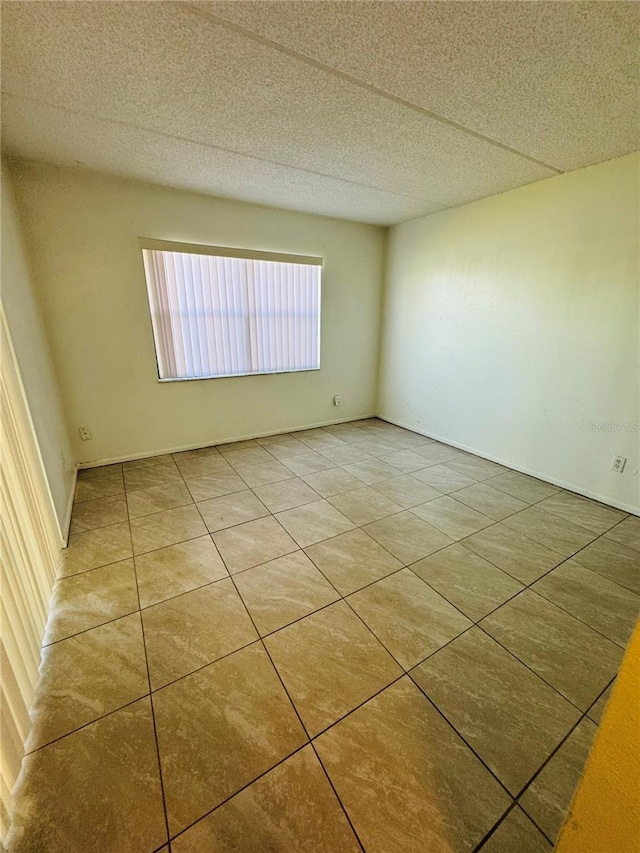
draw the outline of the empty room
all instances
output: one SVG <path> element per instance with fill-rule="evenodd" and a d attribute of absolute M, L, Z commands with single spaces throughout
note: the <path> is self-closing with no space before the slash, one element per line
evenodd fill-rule
<path fill-rule="evenodd" d="M 0 447 L 1 587 L 0 848 L 11 853 L 635 853 L 640 849 L 640 205 L 640 4 L 633 2 L 317 0 L 73 0 L 2 0 L 2 90 Z"/>

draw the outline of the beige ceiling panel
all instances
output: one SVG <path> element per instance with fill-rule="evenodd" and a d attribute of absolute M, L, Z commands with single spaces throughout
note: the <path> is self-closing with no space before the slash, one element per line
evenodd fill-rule
<path fill-rule="evenodd" d="M 555 172 L 366 90 L 341 78 L 187 11 L 184 5 L 161 3 L 11 3 L 3 9 L 3 89 L 8 92 L 196 142 L 357 183 L 445 206 L 458 204 L 551 176 Z"/>
<path fill-rule="evenodd" d="M 13 98 L 6 98 L 3 104 L 4 144 L 8 154 L 32 160 L 44 160 L 62 165 L 80 166 L 109 174 L 256 203 L 382 225 L 387 225 L 428 214 L 440 208 L 428 202 L 392 194 L 222 151 L 197 144 L 90 118 Z"/>
<path fill-rule="evenodd" d="M 197 2 L 203 9 L 312 58 L 561 169 L 575 169 L 631 152 L 640 146 L 639 79 L 640 3 L 634 2 L 428 2 L 272 2 Z"/>

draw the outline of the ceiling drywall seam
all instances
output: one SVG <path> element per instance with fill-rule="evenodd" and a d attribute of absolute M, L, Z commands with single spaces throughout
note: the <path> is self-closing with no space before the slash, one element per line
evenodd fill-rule
<path fill-rule="evenodd" d="M 305 168 L 254 154 L 250 154 L 234 149 L 199 141 L 183 136 L 169 133 L 152 128 L 133 124 L 120 120 L 97 115 L 40 99 L 12 93 L 3 89 L 1 96 L 36 104 L 100 122 L 129 128 L 176 141 L 183 142 L 196 146 L 220 151 L 260 162 L 268 163 L 297 172 L 304 173 L 337 181 L 391 195 L 428 203 L 443 210 L 447 209 L 451 206 L 434 201 L 430 198 L 410 195 L 385 188 L 363 183 L 346 178 Z M 19 157 L 9 152 L 9 156 Z"/>
<path fill-rule="evenodd" d="M 188 14 L 194 15 L 223 27 L 259 44 L 263 45 L 292 58 L 323 71 L 369 92 L 452 128 L 558 174 L 563 174 L 564 170 L 540 160 L 508 145 L 458 123 L 424 107 L 356 77 L 269 38 L 256 33 L 202 8 L 181 0 L 179 3 L 172 2 L 173 6 Z"/>

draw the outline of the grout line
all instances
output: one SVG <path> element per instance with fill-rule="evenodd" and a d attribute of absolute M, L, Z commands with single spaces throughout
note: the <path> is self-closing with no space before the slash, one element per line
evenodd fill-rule
<path fill-rule="evenodd" d="M 138 605 L 138 610 L 140 618 L 143 646 L 149 691 L 151 714 L 156 750 L 156 757 L 158 768 L 158 775 L 162 800 L 168 853 L 171 853 L 171 847 L 168 816 L 160 750 L 157 729 L 157 723 L 153 698 L 148 654 L 145 630 L 140 604 L 140 597 L 135 558 L 132 558 Z M 133 543 L 130 518 L 128 519 L 129 529 L 129 534 L 133 548 Z M 127 515 L 128 513 L 128 500 L 125 493 L 125 499 L 127 502 Z"/>
<path fill-rule="evenodd" d="M 489 831 L 485 834 L 477 845 L 473 849 L 472 853 L 479 853 L 484 845 L 493 835 L 499 827 L 518 806 L 517 801 L 514 799 L 504 813 Z"/>
<path fill-rule="evenodd" d="M 327 777 L 336 797 L 355 836 L 359 844 L 360 841 L 351 820 L 330 779 L 313 745 L 308 731 L 278 669 L 275 664 L 269 651 L 248 607 L 241 594 L 235 582 L 232 578 L 236 592 L 242 604 L 258 635 L 260 643 L 271 664 L 271 665 L 294 712 L 306 737 L 307 743 L 303 745 L 311 745 L 321 766 Z M 248 784 L 253 784 L 254 779 Z M 360 844 L 363 851 L 364 847 Z"/>
<path fill-rule="evenodd" d="M 311 745 L 317 760 L 332 790 L 335 797 L 341 808 L 360 848 L 363 853 L 366 853 L 364 845 L 357 832 L 345 805 L 342 801 L 334 784 L 318 752 L 314 742 L 312 739 Z"/>
<path fill-rule="evenodd" d="M 369 583 L 365 584 L 364 586 L 343 595 L 310 556 L 307 554 L 305 548 L 299 546 L 296 550 L 308 557 L 319 572 L 336 591 L 338 597 L 335 601 L 311 611 L 311 613 L 305 614 L 284 626 L 266 634 L 263 637 L 257 629 L 257 627 L 249 610 L 235 582 L 234 577 L 236 574 L 251 570 L 251 568 L 256 568 L 274 561 L 268 560 L 258 565 L 241 570 L 241 572 L 234 572 L 233 574 L 230 572 L 222 555 L 219 554 L 223 564 L 229 573 L 229 578 L 219 578 L 206 584 L 202 585 L 191 590 L 187 590 L 176 595 L 155 603 L 142 609 L 140 601 L 138 578 L 137 579 L 136 558 L 170 546 L 164 546 L 161 548 L 126 558 L 104 566 L 94 567 L 75 574 L 75 575 L 69 575 L 59 579 L 59 580 L 65 580 L 77 576 L 78 574 L 86 574 L 89 571 L 94 571 L 99 568 L 104 568 L 111 565 L 116 565 L 131 559 L 134 567 L 137 597 L 138 598 L 138 610 L 134 611 L 128 614 L 123 614 L 100 625 L 108 624 L 111 622 L 139 612 L 143 638 L 144 650 L 145 650 L 145 661 L 147 666 L 147 680 L 149 685 L 149 693 L 137 698 L 131 702 L 126 704 L 105 714 L 95 720 L 87 723 L 72 731 L 77 731 L 90 725 L 98 720 L 115 713 L 128 705 L 132 704 L 147 696 L 148 695 L 151 703 L 153 725 L 154 725 L 154 735 L 156 740 L 156 751 L 157 751 L 158 764 L 160 773 L 160 783 L 163 797 L 163 807 L 165 812 L 165 824 L 167 829 L 167 837 L 170 838 L 158 737 L 157 737 L 156 721 L 153 702 L 153 693 L 176 682 L 177 681 L 187 677 L 197 671 L 225 657 L 228 657 L 241 649 L 235 649 L 215 660 L 205 664 L 197 669 L 189 672 L 154 691 L 151 689 L 151 679 L 150 679 L 149 661 L 146 647 L 146 638 L 144 633 L 144 622 L 142 618 L 142 611 L 154 606 L 208 586 L 211 586 L 220 581 L 230 579 L 258 635 L 256 639 L 240 648 L 246 648 L 248 646 L 259 641 L 270 660 L 295 713 L 301 723 L 303 730 L 307 736 L 307 742 L 271 767 L 266 772 L 247 783 L 245 786 L 237 791 L 228 798 L 224 802 L 236 795 L 240 791 L 249 786 L 257 779 L 269 772 L 296 752 L 310 744 L 314 750 L 314 752 L 324 771 L 333 789 L 338 801 L 345 812 L 347 819 L 356 836 L 358 838 L 354 828 L 343 804 L 337 794 L 337 793 L 326 769 L 321 760 L 315 748 L 314 741 L 318 737 L 336 725 L 357 710 L 369 702 L 375 697 L 407 675 L 412 681 L 412 683 L 417 686 L 421 693 L 427 698 L 428 700 L 451 728 L 456 732 L 457 735 L 460 737 L 470 750 L 487 769 L 498 781 L 499 783 L 506 791 L 513 800 L 513 802 L 489 832 L 482 840 L 478 847 L 476 847 L 476 850 L 479 850 L 481 845 L 489 838 L 497 828 L 513 809 L 519 804 L 518 800 L 530 786 L 539 775 L 549 762 L 552 759 L 568 738 L 574 732 L 578 725 L 586 718 L 589 719 L 589 722 L 598 727 L 599 724 L 596 723 L 588 717 L 589 712 L 600 699 L 604 693 L 611 685 L 615 679 L 615 675 L 600 693 L 598 696 L 589 706 L 587 710 L 583 710 L 574 705 L 574 703 L 561 693 L 561 692 L 547 682 L 538 673 L 518 658 L 517 655 L 502 645 L 495 637 L 492 637 L 479 623 L 498 610 L 506 604 L 519 596 L 520 593 L 527 589 L 531 589 L 542 578 L 556 570 L 555 569 L 558 568 L 568 561 L 574 559 L 579 552 L 593 544 L 594 542 L 606 535 L 611 530 L 621 524 L 627 517 L 621 519 L 608 529 L 602 533 L 596 534 L 593 540 L 580 548 L 569 557 L 563 557 L 562 561 L 530 582 L 529 584 L 523 584 L 523 588 L 505 601 L 498 605 L 492 610 L 480 618 L 478 621 L 470 620 L 471 623 L 466 629 L 454 637 L 425 658 L 407 670 L 399 664 L 402 670 L 402 674 L 369 697 L 320 732 L 319 732 L 311 738 L 308 733 L 305 725 L 302 723 L 302 720 L 288 691 L 283 683 L 281 676 L 270 655 L 264 640 L 267 637 L 273 634 L 286 629 L 291 625 L 296 623 L 319 611 L 325 609 L 340 601 L 344 601 L 353 613 L 356 615 L 371 634 L 379 645 L 383 648 L 393 657 L 394 657 L 377 635 L 367 624 L 354 609 L 348 600 L 349 597 L 362 590 L 407 568 L 410 569 L 415 577 L 416 577 L 446 601 L 468 619 L 470 618 L 461 609 L 451 602 L 449 600 L 446 596 L 422 578 L 411 568 L 424 558 L 420 558 L 412 563 L 408 564 L 401 561 L 402 565 L 390 571 L 381 578 L 377 578 Z M 430 698 L 426 692 L 415 681 L 410 673 L 423 663 L 451 643 L 455 642 L 457 639 L 473 627 L 477 627 L 481 630 L 495 642 L 507 651 L 508 653 L 520 663 L 536 675 L 542 681 L 550 687 L 560 696 L 579 711 L 580 715 L 577 721 L 556 747 L 514 798 L 508 791 L 508 789 L 488 767 L 483 760 L 467 742 L 457 729 L 453 726 L 446 716 Z M 558 608 L 582 624 L 584 624 L 592 630 L 599 634 L 601 633 L 596 629 L 564 610 L 562 607 L 544 596 L 541 596 Z M 434 554 L 449 547 L 451 544 L 461 544 L 464 545 L 464 541 L 475 535 L 475 532 L 461 539 L 454 541 L 431 553 Z M 480 556 L 492 565 L 507 575 L 513 578 L 513 575 L 501 567 L 496 565 L 491 561 L 481 555 L 477 555 Z M 39 747 L 38 750 L 44 748 L 72 733 L 71 731 L 50 742 Z M 86 630 L 54 642 L 62 642 L 64 639 L 69 639 L 72 636 L 77 636 L 96 627 L 100 627 L 100 626 L 93 626 Z M 355 489 L 347 490 L 350 491 L 364 487 L 372 488 L 377 491 L 375 488 L 375 484 L 363 483 L 362 486 L 356 486 Z M 358 525 L 346 533 L 353 532 L 354 530 L 362 530 L 365 533 L 367 532 L 364 529 L 368 525 Z M 494 526 L 502 523 L 504 519 L 494 521 L 492 523 L 482 530 L 487 530 Z M 395 515 L 401 514 L 402 512 L 411 512 L 412 508 L 404 508 L 399 513 L 394 513 L 385 518 L 392 518 Z M 546 500 L 548 496 L 544 497 L 526 507 L 528 509 Z M 538 543 L 536 540 L 532 540 L 527 535 L 518 533 L 518 535 L 523 536 L 535 545 L 541 545 L 542 543 Z M 389 550 L 375 540 L 377 545 L 396 559 L 399 559 L 393 555 Z M 263 518 L 272 517 L 278 521 L 277 514 L 267 509 L 269 514 Z M 213 540 L 211 534 L 202 534 L 189 540 L 183 540 L 183 541 L 193 541 L 195 539 L 203 538 L 204 535 L 209 535 L 209 538 Z M 322 543 L 337 538 L 345 533 L 337 534 L 329 539 L 321 540 Z M 397 476 L 411 476 L 413 472 L 399 472 Z M 193 501 L 199 514 L 202 519 L 202 514 L 198 506 L 198 503 L 203 503 L 204 501 L 199 502 Z M 344 465 L 334 465 L 332 467 L 338 470 L 345 470 Z M 129 528 L 129 536 L 131 540 L 131 519 L 126 520 Z M 247 483 L 248 491 L 251 491 L 259 499 L 254 489 L 253 489 Z M 561 516 L 558 516 L 559 521 L 567 521 L 574 524 L 570 520 L 564 519 Z M 532 821 L 537 828 L 539 829 L 546 838 L 546 835 L 537 825 L 533 818 Z M 186 479 L 180 470 L 180 476 L 183 482 L 186 483 Z M 328 502 L 327 498 L 325 498 L 322 495 L 318 495 L 319 499 Z M 104 525 L 107 526 L 115 526 L 126 522 L 115 522 L 113 525 Z M 193 823 L 196 823 L 203 819 L 206 815 L 199 816 L 198 820 Z M 187 827 L 176 834 L 180 835 L 190 827 Z M 219 804 L 207 814 L 209 814 L 224 803 Z M 377 460 L 381 458 L 372 456 L 370 458 L 374 460 Z M 127 494 L 125 490 L 125 501 L 127 501 L 127 508 L 128 508 Z M 622 590 L 630 591 L 618 584 Z M 519 583 L 522 584 L 522 581 L 517 578 L 514 578 Z M 446 462 L 432 463 L 440 465 L 440 464 L 446 464 Z M 450 493 L 443 493 L 443 495 L 438 495 L 438 497 L 444 496 L 444 494 L 450 494 Z M 284 483 L 288 482 L 288 480 L 279 481 Z M 546 548 L 551 551 L 546 545 L 541 546 Z M 418 482 L 422 482 L 418 478 L 415 478 Z M 526 812 L 527 816 L 531 819 L 531 816 Z M 272 457 L 277 461 L 280 462 L 276 457 Z M 342 442 L 348 446 L 350 446 L 346 442 Z M 486 482 L 492 478 L 480 482 Z M 217 497 L 225 497 L 225 495 L 217 496 Z M 241 525 L 248 522 L 240 522 Z M 164 512 L 165 510 L 161 510 L 157 512 Z M 437 498 L 432 498 L 431 500 L 436 500 Z M 525 510 L 520 510 L 519 512 L 524 512 Z M 280 525 L 284 531 L 284 527 L 280 524 Z M 242 475 L 236 472 L 242 478 Z M 237 492 L 228 494 L 237 494 Z M 516 515 L 520 513 L 514 513 L 513 515 Z M 428 525 L 433 526 L 436 530 L 435 525 Z M 231 525 L 234 527 L 239 525 Z M 427 557 L 432 554 L 425 555 Z M 223 529 L 230 529 L 230 528 L 223 528 Z M 312 547 L 312 546 L 305 546 L 305 547 Z M 368 429 L 364 426 L 364 429 Z M 352 463 L 346 463 L 346 464 L 352 464 Z M 431 467 L 431 466 L 425 466 L 425 467 Z M 500 476 L 500 474 L 494 476 Z M 259 486 L 255 488 L 261 488 Z M 422 503 L 428 503 L 428 501 Z M 416 518 L 420 518 L 417 515 Z M 592 534 L 594 531 L 590 531 Z M 179 543 L 173 543 L 173 544 L 179 544 Z M 320 543 L 314 543 L 314 544 L 320 544 Z M 33 750 L 34 753 L 37 750 Z M 475 554 L 475 552 L 470 552 Z M 558 556 L 563 556 L 558 554 Z M 614 642 L 609 640 L 609 642 Z M 189 507 L 191 504 L 188 504 Z"/>
<path fill-rule="evenodd" d="M 62 740 L 70 735 L 74 734 L 87 728 L 93 724 L 106 718 L 113 714 L 133 705 L 142 700 L 150 697 L 150 692 L 142 694 L 131 700 L 123 704 L 104 713 L 99 716 L 68 731 L 36 747 L 25 752 L 24 757 L 30 756 Z"/>
<path fill-rule="evenodd" d="M 289 759 L 310 745 L 309 741 L 307 741 L 287 755 L 280 759 L 267 769 L 226 797 L 221 802 L 181 829 L 170 838 L 172 842 L 222 807 L 235 797 L 253 785 L 253 783 L 258 781 L 266 776 Z"/>

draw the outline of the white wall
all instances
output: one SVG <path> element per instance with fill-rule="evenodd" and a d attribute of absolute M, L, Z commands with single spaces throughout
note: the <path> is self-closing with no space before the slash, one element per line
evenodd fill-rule
<path fill-rule="evenodd" d="M 379 415 L 581 492 L 639 512 L 640 508 L 638 466 L 639 432 L 595 431 L 591 424 L 639 422 L 639 155 L 631 155 L 397 226 L 390 230 L 381 363 Z M 622 476 L 609 470 L 615 454 L 629 457 Z"/>
<path fill-rule="evenodd" d="M 384 239 L 383 228 L 279 210 L 102 176 L 85 171 L 24 163 L 11 166 L 30 257 L 49 335 L 76 459 L 80 463 L 121 458 L 370 415 L 375 411 Z M 136 239 L 143 237 L 322 256 L 324 260 L 322 306 L 322 364 L 321 371 L 158 384 L 141 254 Z M 90 442 L 79 442 L 77 427 L 87 425 L 94 435 Z M 332 406 L 333 394 L 345 396 L 342 408 Z"/>
<path fill-rule="evenodd" d="M 25 251 L 22 232 L 16 211 L 10 176 L 3 161 L 1 187 L 1 288 L 0 293 L 29 407 L 62 535 L 66 537 L 75 481 L 74 458 L 68 438 L 60 397 L 39 305 L 33 288 L 31 274 Z"/>

